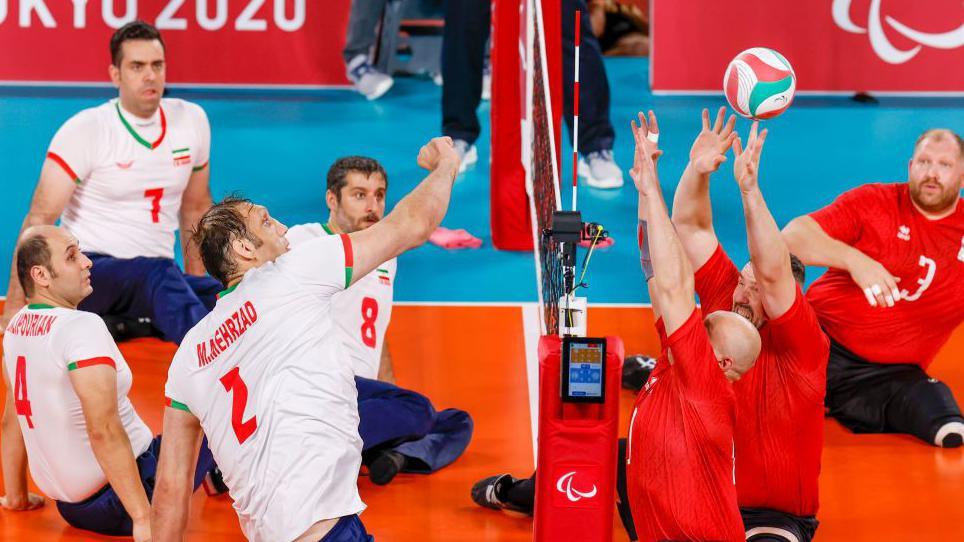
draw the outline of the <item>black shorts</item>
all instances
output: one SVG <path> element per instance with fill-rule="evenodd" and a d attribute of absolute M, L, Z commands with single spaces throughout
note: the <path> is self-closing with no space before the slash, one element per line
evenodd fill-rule
<path fill-rule="evenodd" d="M 849 351 L 831 338 L 827 375 L 826 405 L 831 416 L 855 433 L 908 433 L 932 444 L 939 428 L 950 421 L 961 421 L 961 411 L 950 389 L 942 382 L 931 377 L 916 364 L 883 364 L 870 362 Z"/>
<path fill-rule="evenodd" d="M 810 542 L 813 538 L 819 523 L 814 516 L 802 517 L 779 511 L 761 508 L 740 508 L 748 542 Z"/>

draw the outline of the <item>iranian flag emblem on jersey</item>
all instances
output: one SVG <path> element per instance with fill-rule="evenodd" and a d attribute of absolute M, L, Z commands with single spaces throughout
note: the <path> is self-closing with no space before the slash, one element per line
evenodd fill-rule
<path fill-rule="evenodd" d="M 376 269 L 379 283 L 387 286 L 391 285 L 388 269 Z"/>
<path fill-rule="evenodd" d="M 173 156 L 173 160 L 174 166 L 189 165 L 191 164 L 190 148 L 180 148 L 172 151 Z"/>

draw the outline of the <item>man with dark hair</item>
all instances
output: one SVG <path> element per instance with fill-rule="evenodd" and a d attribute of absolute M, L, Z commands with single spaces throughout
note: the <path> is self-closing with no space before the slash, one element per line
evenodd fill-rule
<path fill-rule="evenodd" d="M 398 255 L 425 242 L 444 216 L 458 169 L 458 157 L 449 138 L 435 138 L 420 149 L 418 164 L 431 172 L 385 219 L 356 232 L 319 236 L 289 248 L 286 227 L 273 218 L 263 206 L 235 200 L 216 205 L 200 220 L 196 236 L 206 268 L 226 284 L 213 311 L 189 331 L 170 366 L 165 392 L 168 407 L 164 413 L 165 443 L 161 456 L 152 513 L 155 541 L 180 540 L 186 527 L 190 504 L 189 482 L 192 464 L 202 432 L 208 436 L 246 537 L 253 541 L 371 542 L 358 516 L 365 507 L 358 494 L 357 477 L 361 461 L 362 442 L 353 370 L 336 329 L 335 296 Z"/>
<path fill-rule="evenodd" d="M 696 290 L 704 311 L 731 310 L 749 319 L 759 330 L 763 347 L 755 368 L 734 384 L 738 413 L 734 436 L 737 492 L 747 540 L 758 541 L 801 542 L 812 540 L 817 526 L 818 486 L 823 438 L 825 373 L 829 343 L 803 293 L 805 267 L 789 251 L 763 197 L 758 181 L 759 163 L 767 131 L 757 134 L 758 125 L 753 123 L 745 151 L 734 129 L 735 116 L 725 122 L 725 109 L 721 107 L 712 126 L 708 109 L 702 112 L 702 129 L 694 142 L 673 202 L 673 222 L 695 272 Z M 734 176 L 739 187 L 745 216 L 750 262 L 739 270 L 727 256 L 715 234 L 709 190 L 709 178 L 726 159 L 726 152 L 732 147 L 734 154 Z"/>
<path fill-rule="evenodd" d="M 150 504 L 161 437 L 152 438 L 151 431 L 138 415 L 127 396 L 132 384 L 132 372 L 99 317 L 76 307 L 92 293 L 90 274 L 92 261 L 80 251 L 79 242 L 64 229 L 51 226 L 34 226 L 25 231 L 16 251 L 18 277 L 29 304 L 17 311 L 3 337 L 3 376 L 7 387 L 2 429 L 2 460 L 5 494 L 0 500 L 0 506 L 12 510 L 29 510 L 43 505 L 42 497 L 28 493 L 26 477 L 28 461 L 33 480 L 45 494 L 56 500 L 60 515 L 74 527 L 112 536 L 131 536 L 138 541 L 151 540 Z M 209 449 L 203 444 L 192 477 L 194 489 L 214 467 Z"/>
<path fill-rule="evenodd" d="M 210 127 L 201 107 L 183 100 L 163 98 L 166 69 L 165 47 L 157 28 L 138 20 L 119 28 L 111 37 L 109 75 L 118 92 L 118 98 L 76 114 L 61 127 L 52 140 L 22 229 L 41 224 L 54 224 L 58 219 L 76 236 L 93 263 L 92 280 L 94 291 L 79 308 L 102 315 L 117 339 L 132 334 L 157 334 L 177 344 L 191 326 L 208 312 L 220 285 L 205 274 L 196 248 L 185 235 L 181 242 L 185 272 L 174 261 L 175 232 L 190 232 L 211 201 L 209 182 Z M 24 303 L 14 260 L 0 329 L 5 326 Z"/>
<path fill-rule="evenodd" d="M 908 165 L 907 183 L 865 184 L 844 193 L 825 208 L 792 220 L 783 231 L 788 245 L 806 264 L 826 266 L 830 269 L 809 288 L 808 297 L 831 341 L 827 377 L 826 404 L 832 417 L 856 433 L 906 433 L 939 447 L 959 447 L 964 441 L 964 417 L 949 387 L 924 371 L 964 317 L 964 200 L 959 196 L 964 182 L 964 145 L 959 135 L 948 129 L 927 130 L 918 138 Z"/>
<path fill-rule="evenodd" d="M 471 440 L 473 423 L 467 412 L 455 408 L 436 412 L 432 402 L 422 394 L 396 386 L 386 335 L 392 310 L 394 284 L 396 277 L 396 259 L 392 258 L 348 289 L 333 296 L 334 311 L 340 315 L 336 322 L 342 342 L 354 370 L 360 420 L 359 432 L 363 441 L 363 462 L 368 468 L 371 481 L 378 485 L 388 484 L 398 472 L 432 473 L 455 461 L 464 451 Z M 384 215 L 387 180 L 384 168 L 373 158 L 350 156 L 336 160 L 328 171 L 326 201 L 329 211 L 328 222 L 297 225 L 287 230 L 286 239 L 294 246 L 318 237 L 361 231 L 379 222 Z"/>

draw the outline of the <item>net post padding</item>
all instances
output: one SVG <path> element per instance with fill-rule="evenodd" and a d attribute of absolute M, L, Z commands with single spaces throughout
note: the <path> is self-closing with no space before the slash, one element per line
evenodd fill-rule
<path fill-rule="evenodd" d="M 493 68 L 491 116 L 490 216 L 493 245 L 501 250 L 533 250 L 532 226 L 525 187 L 525 173 L 522 158 L 523 154 L 522 125 L 525 113 L 525 83 L 527 79 L 523 63 L 526 47 L 525 27 L 521 25 L 520 10 L 525 11 L 526 4 L 533 0 L 493 0 L 492 64 Z M 542 2 L 544 42 L 551 45 L 543 50 L 550 88 L 553 134 L 556 156 L 560 151 L 560 125 L 562 106 L 562 57 L 560 1 Z"/>

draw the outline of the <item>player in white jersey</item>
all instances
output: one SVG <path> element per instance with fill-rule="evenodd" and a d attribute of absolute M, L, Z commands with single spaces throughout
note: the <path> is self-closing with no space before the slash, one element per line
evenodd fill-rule
<path fill-rule="evenodd" d="M 112 333 L 120 338 L 133 329 L 133 334 L 156 334 L 178 344 L 186 331 L 212 308 L 220 284 L 206 275 L 196 248 L 185 239 L 182 244 L 186 275 L 174 261 L 175 232 L 179 229 L 188 233 L 211 204 L 209 181 L 210 127 L 204 111 L 198 105 L 177 99 L 162 98 L 165 84 L 165 48 L 159 32 L 150 25 L 136 20 L 117 30 L 111 40 L 112 64 L 108 70 L 120 96 L 99 106 L 83 110 L 64 123 L 52 139 L 23 228 L 41 224 L 53 224 L 58 220 L 75 235 L 94 264 L 91 278 L 95 291 L 79 308 L 105 316 Z M 2 328 L 24 303 L 13 263 Z"/>
<path fill-rule="evenodd" d="M 387 484 L 401 471 L 427 474 L 440 469 L 454 461 L 463 453 L 471 439 L 474 424 L 468 413 L 454 408 L 436 412 L 432 402 L 422 394 L 396 386 L 386 336 L 392 309 L 396 262 L 394 257 L 333 297 L 333 306 L 341 341 L 354 369 L 360 419 L 359 432 L 363 441 L 363 462 L 368 468 L 371 481 L 379 485 Z M 377 223 L 384 215 L 388 178 L 384 169 L 375 159 L 359 156 L 339 158 L 329 169 L 327 176 L 326 204 L 329 209 L 329 220 L 323 224 L 314 223 L 295 226 L 288 230 L 286 237 L 292 246 L 317 237 L 360 231 Z"/>
<path fill-rule="evenodd" d="M 212 207 L 201 220 L 195 234 L 207 271 L 227 286 L 213 311 L 188 332 L 171 365 L 165 392 L 169 402 L 164 417 L 165 436 L 153 504 L 152 524 L 156 541 L 180 540 L 186 526 L 190 503 L 190 466 L 203 430 L 224 476 L 246 537 L 257 542 L 371 541 L 357 515 L 365 508 L 356 489 L 362 446 L 353 371 L 339 337 L 331 297 L 402 252 L 425 242 L 445 213 L 460 160 L 449 138 L 436 138 L 420 149 L 418 163 L 432 172 L 382 222 L 355 233 L 318 237 L 291 249 L 284 235 L 288 229 L 272 218 L 264 207 L 243 200 L 229 199 Z"/>
<path fill-rule="evenodd" d="M 81 252 L 77 240 L 64 229 L 51 226 L 36 226 L 27 230 L 17 249 L 19 279 L 29 303 L 13 317 L 3 339 L 4 380 L 7 386 L 2 432 L 5 491 L 4 507 L 16 510 L 42 504 L 42 497 L 27 494 L 26 465 L 39 489 L 57 502 L 58 511 L 70 525 L 108 535 L 134 536 L 135 540 L 150 540 L 150 501 L 160 442 L 136 413 L 127 395 L 132 385 L 131 371 L 99 316 L 77 309 L 78 304 L 92 292 L 90 277 L 91 261 Z M 198 464 L 199 480 L 214 466 L 206 446 Z"/>

